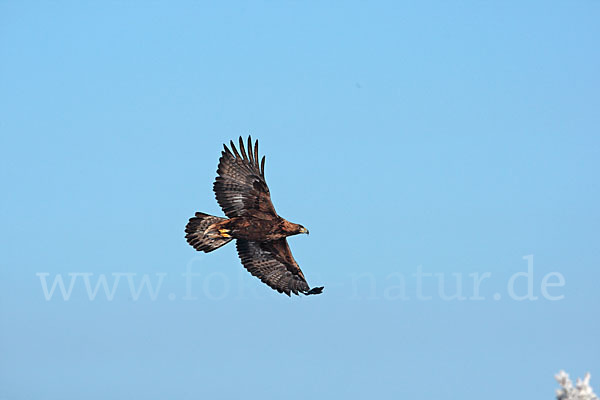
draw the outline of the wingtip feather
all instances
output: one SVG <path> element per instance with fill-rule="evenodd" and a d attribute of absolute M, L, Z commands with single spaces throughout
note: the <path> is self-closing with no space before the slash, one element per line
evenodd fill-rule
<path fill-rule="evenodd" d="M 232 140 L 230 140 L 230 145 L 233 152 L 236 158 L 241 158 L 239 153 Z"/>
<path fill-rule="evenodd" d="M 243 160 L 248 161 L 247 155 L 246 152 L 244 145 L 244 142 L 241 136 L 239 138 L 239 145 L 240 151 L 242 155 Z"/>
<path fill-rule="evenodd" d="M 252 151 L 252 140 L 250 134 L 248 137 L 248 144 L 247 144 L 249 160 L 252 165 L 256 164 L 255 163 Z"/>
<path fill-rule="evenodd" d="M 258 145 L 258 140 L 255 141 L 254 152 L 254 159 L 256 167 L 259 171 L 260 172 L 259 160 Z"/>

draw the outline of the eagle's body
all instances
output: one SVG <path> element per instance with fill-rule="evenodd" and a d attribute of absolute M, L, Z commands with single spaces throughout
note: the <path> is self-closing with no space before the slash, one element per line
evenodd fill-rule
<path fill-rule="evenodd" d="M 189 221 L 186 227 L 186 240 L 198 251 L 211 252 L 236 238 L 236 246 L 243 265 L 252 274 L 277 291 L 288 295 L 302 293 L 307 295 L 321 293 L 322 287 L 310 289 L 301 270 L 291 254 L 286 237 L 309 231 L 301 225 L 289 222 L 277 214 L 271 202 L 270 195 L 264 176 L 264 156 L 259 166 L 258 157 L 258 141 L 253 145 L 249 136 L 247 153 L 241 137 L 239 143 L 240 153 L 230 141 L 231 150 L 225 146 L 217 170 L 218 175 L 213 186 L 217 201 L 228 218 L 218 217 L 198 212 Z"/>
<path fill-rule="evenodd" d="M 280 217 L 266 218 L 258 218 L 254 216 L 246 217 L 235 217 L 216 223 L 213 227 L 208 229 L 214 232 L 218 231 L 220 236 L 228 235 L 236 239 L 242 239 L 256 241 L 271 241 L 280 239 L 303 232 L 301 226 L 292 223 Z"/>

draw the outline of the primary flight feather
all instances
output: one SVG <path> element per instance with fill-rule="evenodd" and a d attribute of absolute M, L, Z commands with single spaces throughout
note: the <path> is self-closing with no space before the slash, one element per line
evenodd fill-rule
<path fill-rule="evenodd" d="M 240 136 L 238 150 L 231 140 L 229 149 L 225 144 L 217 170 L 218 175 L 213 186 L 217 201 L 227 218 L 218 217 L 198 212 L 189 221 L 185 229 L 187 242 L 198 251 L 210 252 L 236 239 L 237 251 L 243 265 L 248 271 L 273 289 L 290 296 L 291 293 L 308 295 L 321 293 L 323 287 L 310 288 L 300 268 L 292 256 L 286 237 L 302 233 L 308 234 L 308 230 L 301 225 L 289 222 L 277 214 L 270 198 L 270 192 L 265 180 L 264 172 L 265 156 L 259 163 L 258 140 L 253 144 L 249 136 L 246 149 Z"/>

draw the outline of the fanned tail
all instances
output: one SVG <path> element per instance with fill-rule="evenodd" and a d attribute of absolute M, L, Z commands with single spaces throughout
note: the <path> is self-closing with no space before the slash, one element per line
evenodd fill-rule
<path fill-rule="evenodd" d="M 226 220 L 226 218 L 222 218 L 199 212 L 196 212 L 195 217 L 191 217 L 185 229 L 187 242 L 198 251 L 203 251 L 207 253 L 217 249 L 230 242 L 233 238 L 229 237 L 224 237 L 216 235 L 210 229 L 211 225 Z"/>

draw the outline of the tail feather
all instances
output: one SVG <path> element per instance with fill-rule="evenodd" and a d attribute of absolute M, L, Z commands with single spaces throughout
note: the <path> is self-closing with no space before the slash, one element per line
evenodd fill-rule
<path fill-rule="evenodd" d="M 187 242 L 198 251 L 203 251 L 207 253 L 217 249 L 231 241 L 234 238 L 228 238 L 210 235 L 209 227 L 213 224 L 226 220 L 226 218 L 218 217 L 199 212 L 196 212 L 195 217 L 191 217 L 185 229 Z"/>

